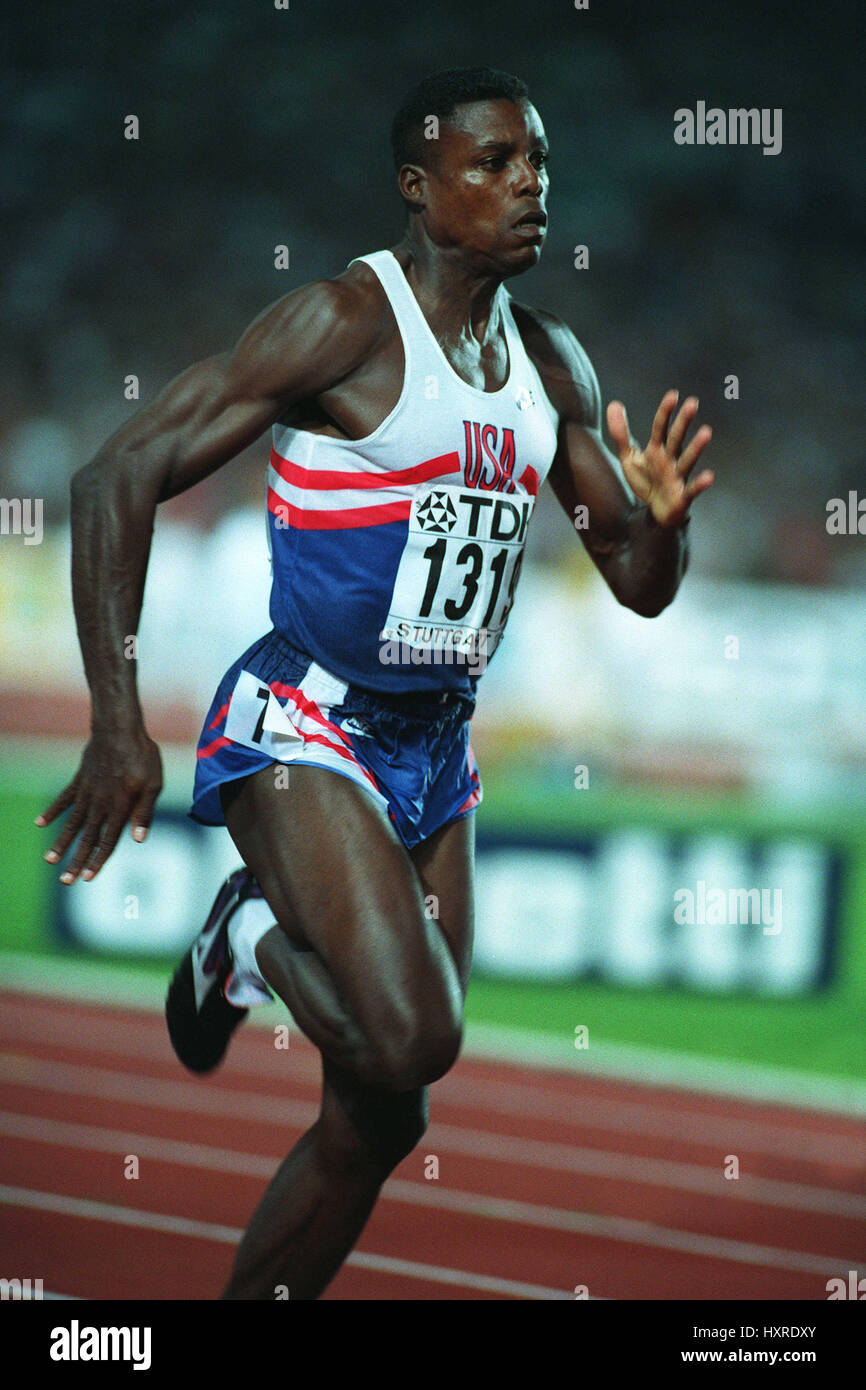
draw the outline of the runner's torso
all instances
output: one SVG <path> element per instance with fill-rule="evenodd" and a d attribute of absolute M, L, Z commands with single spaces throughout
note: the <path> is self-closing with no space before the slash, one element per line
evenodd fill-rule
<path fill-rule="evenodd" d="M 402 389 L 394 407 L 369 434 L 355 440 L 279 422 L 274 428 L 267 497 L 273 580 L 270 611 L 274 627 L 333 674 L 350 683 L 385 692 L 451 690 L 473 695 L 478 675 L 500 639 L 510 609 L 532 509 L 556 450 L 557 416 L 514 323 L 506 290 L 500 285 L 498 296 L 508 361 L 500 389 L 486 391 L 465 382 L 447 361 L 394 254 L 383 251 L 358 258 L 376 274 L 393 310 L 404 360 Z"/>

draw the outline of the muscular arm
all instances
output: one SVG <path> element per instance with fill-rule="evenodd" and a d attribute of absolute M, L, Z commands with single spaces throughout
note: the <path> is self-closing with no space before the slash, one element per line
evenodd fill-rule
<path fill-rule="evenodd" d="M 523 308 L 519 326 L 550 397 L 561 415 L 557 448 L 550 475 L 552 488 L 572 524 L 585 518 L 576 509 L 584 506 L 586 524 L 577 526 L 583 544 L 618 601 L 643 616 L 655 617 L 673 600 L 689 561 L 685 527 L 690 502 L 713 481 L 706 472 L 690 485 L 684 481 L 711 433 L 704 426 L 677 464 L 675 459 L 698 404 L 692 397 L 686 401 L 664 441 L 664 432 L 676 402 L 676 393 L 667 393 L 656 416 L 651 442 L 644 455 L 630 438 L 624 408 L 616 401 L 608 407 L 608 422 L 624 467 L 648 498 L 633 500 L 621 483 L 614 456 L 605 446 L 601 432 L 601 397 L 593 367 L 572 333 L 553 316 Z M 658 486 L 650 488 L 646 466 L 659 464 Z"/>
<path fill-rule="evenodd" d="M 70 814 L 47 859 L 56 863 L 82 828 L 80 845 L 62 880 L 71 883 L 82 870 L 91 878 L 114 848 L 124 824 L 131 818 L 135 837 L 143 840 L 162 781 L 158 750 L 146 733 L 136 687 L 136 663 L 124 656 L 124 639 L 137 631 L 157 505 L 192 487 L 238 455 L 291 405 L 316 397 L 350 374 L 364 358 L 377 329 L 376 319 L 366 314 L 363 293 L 343 283 L 328 280 L 299 289 L 264 312 L 243 335 L 234 351 L 203 361 L 176 378 L 156 400 L 108 440 L 92 461 L 71 480 L 72 586 L 77 627 L 92 704 L 92 733 L 77 776 L 36 822 L 45 825 L 70 806 Z"/>

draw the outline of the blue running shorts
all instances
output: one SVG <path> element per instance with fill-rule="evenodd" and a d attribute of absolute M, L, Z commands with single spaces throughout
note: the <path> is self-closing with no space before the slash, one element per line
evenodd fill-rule
<path fill-rule="evenodd" d="M 482 799 L 482 786 L 468 738 L 475 701 L 457 693 L 430 694 L 426 692 L 387 695 L 351 686 L 329 673 L 274 630 L 252 645 L 225 674 L 214 698 L 199 741 L 191 818 L 204 824 L 225 825 L 219 793 L 222 784 L 254 773 L 274 763 L 325 767 L 363 786 L 386 816 L 409 849 L 446 824 L 472 813 Z"/>

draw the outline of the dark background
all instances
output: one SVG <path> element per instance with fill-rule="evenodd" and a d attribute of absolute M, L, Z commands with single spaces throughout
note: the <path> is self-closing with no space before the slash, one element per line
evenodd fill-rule
<path fill-rule="evenodd" d="M 659 398 L 671 384 L 697 394 L 716 435 L 708 458 L 718 482 L 701 504 L 696 543 L 702 568 L 712 573 L 845 586 L 866 582 L 862 540 L 826 536 L 826 503 L 863 480 L 862 308 L 864 303 L 862 89 L 857 6 L 591 2 L 586 12 L 562 0 L 525 4 L 292 2 L 287 12 L 263 0 L 201 3 L 26 4 L 5 14 L 9 62 L 2 73 L 3 331 L 0 353 L 0 492 L 45 497 L 46 521 L 64 520 L 69 476 L 136 407 L 123 399 L 123 377 L 138 373 L 143 404 L 188 363 L 229 347 L 263 307 L 298 284 L 340 272 L 352 257 L 397 242 L 404 222 L 390 163 L 388 129 L 399 100 L 420 77 L 442 67 L 491 63 L 527 80 L 551 141 L 550 231 L 540 266 L 509 286 L 514 295 L 564 316 L 592 356 L 606 401 L 622 396 L 642 442 Z M 673 112 L 703 99 L 710 106 L 783 108 L 783 148 L 777 157 L 752 146 L 683 147 L 675 144 Z M 209 526 L 227 504 L 261 495 L 261 472 L 237 462 L 173 507 Z M 574 542 L 548 507 L 538 543 L 549 552 Z M 590 269 L 573 269 L 573 246 L 589 245 Z M 290 246 L 290 270 L 273 269 L 277 243 Z M 139 141 L 123 139 L 125 115 L 141 120 Z M 740 400 L 722 396 L 728 373 L 739 376 Z"/>

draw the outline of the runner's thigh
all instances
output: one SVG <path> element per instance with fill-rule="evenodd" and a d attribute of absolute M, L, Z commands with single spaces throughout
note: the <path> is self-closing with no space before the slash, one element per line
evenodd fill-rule
<path fill-rule="evenodd" d="M 411 857 L 422 883 L 426 915 L 433 916 L 445 938 L 457 969 L 464 998 L 467 989 L 471 966 L 474 932 L 474 865 L 475 819 L 474 814 L 448 824 L 410 850 Z"/>
<path fill-rule="evenodd" d="M 312 947 L 325 963 L 352 1016 L 369 1037 L 383 1026 L 411 1031 L 432 1029 L 438 1034 L 459 1023 L 463 1002 L 453 959 L 436 922 L 425 916 L 423 891 L 410 856 L 373 801 L 354 782 L 327 769 L 291 764 L 277 786 L 273 765 L 227 788 L 223 800 L 226 824 L 244 860 L 255 875 L 279 924 L 297 947 Z"/>

